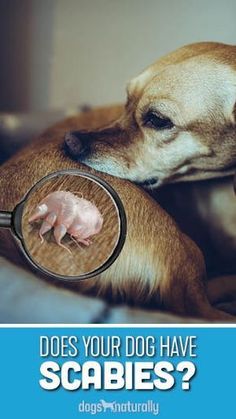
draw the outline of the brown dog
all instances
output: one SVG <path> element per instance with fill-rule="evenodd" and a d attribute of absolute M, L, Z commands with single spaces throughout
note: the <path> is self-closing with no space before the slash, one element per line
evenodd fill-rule
<path fill-rule="evenodd" d="M 210 276 L 222 274 L 235 274 L 236 270 L 235 252 L 236 248 L 236 202 L 232 186 L 232 175 L 236 168 L 236 47 L 217 43 L 200 43 L 183 47 L 159 60 L 130 82 L 127 89 L 128 95 L 125 109 L 113 123 L 102 129 L 89 132 L 72 132 L 67 134 L 65 140 L 68 153 L 74 159 L 98 170 L 140 183 L 150 190 L 164 184 L 194 180 L 191 185 L 181 184 L 177 187 L 172 185 L 152 193 L 158 201 L 177 221 L 183 230 L 197 242 L 204 254 Z M 211 179 L 206 182 L 195 182 L 202 179 Z"/>
<path fill-rule="evenodd" d="M 209 319 L 230 320 L 230 316 L 211 307 L 206 297 L 203 281 L 205 277 L 205 268 L 202 255 L 197 246 L 181 232 L 173 220 L 143 191 L 131 183 L 103 174 L 101 176 L 111 184 L 118 192 L 124 204 L 128 220 L 128 236 L 123 250 L 117 261 L 105 272 L 101 276 L 77 284 L 80 290 L 108 297 L 112 301 L 125 301 L 137 304 L 153 304 L 157 307 L 162 307 L 181 314 L 188 314 L 194 316 L 202 316 Z M 0 174 L 1 209 L 11 210 L 25 193 L 35 182 L 48 173 L 65 168 L 89 169 L 69 159 L 64 155 L 63 142 L 65 131 L 93 130 L 118 118 L 124 109 L 116 107 L 94 111 L 76 118 L 71 118 L 50 129 L 33 144 L 1 167 Z M 0 238 L 1 252 L 11 258 L 16 258 L 16 248 L 9 234 L 3 231 Z M 96 139 L 102 131 L 95 131 Z M 110 144 L 110 131 L 109 129 L 108 144 Z"/>
<path fill-rule="evenodd" d="M 182 314 L 221 320 L 231 320 L 230 316 L 211 307 L 206 297 L 204 285 L 205 273 L 204 261 L 200 251 L 194 243 L 181 232 L 173 220 L 143 191 L 131 183 L 102 173 L 103 178 L 109 182 L 118 192 L 124 204 L 128 221 L 128 236 L 122 252 L 116 262 L 107 270 L 101 276 L 78 283 L 78 289 L 84 292 L 108 297 L 110 301 L 125 301 L 136 304 L 160 307 Z M 65 131 L 69 129 L 92 129 L 102 122 L 108 122 L 108 116 L 113 119 L 120 112 L 120 108 L 103 108 L 75 118 L 71 118 L 50 129 L 35 142 L 32 146 L 28 147 L 3 165 L 0 170 L 0 200 L 1 208 L 7 210 L 12 209 L 25 193 L 35 182 L 48 173 L 64 168 L 85 168 L 65 157 L 62 145 Z M 10 233 L 2 229 L 0 237 L 0 248 L 2 254 L 19 263 L 24 263 L 19 254 Z"/>

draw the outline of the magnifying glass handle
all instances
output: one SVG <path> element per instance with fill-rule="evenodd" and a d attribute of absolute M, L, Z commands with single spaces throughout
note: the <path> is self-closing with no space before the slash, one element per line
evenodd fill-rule
<path fill-rule="evenodd" d="M 10 228 L 12 224 L 12 213 L 7 211 L 0 211 L 0 228 Z"/>

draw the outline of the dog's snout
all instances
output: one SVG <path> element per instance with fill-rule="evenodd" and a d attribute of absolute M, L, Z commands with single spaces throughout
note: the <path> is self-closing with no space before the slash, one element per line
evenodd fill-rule
<path fill-rule="evenodd" d="M 80 160 L 88 155 L 90 150 L 89 138 L 89 134 L 88 133 L 80 132 L 69 132 L 65 134 L 64 143 L 65 149 L 67 153 L 71 156 Z"/>

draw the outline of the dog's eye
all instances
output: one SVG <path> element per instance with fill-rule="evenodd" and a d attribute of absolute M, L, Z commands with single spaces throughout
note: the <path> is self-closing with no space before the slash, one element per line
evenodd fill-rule
<path fill-rule="evenodd" d="M 168 118 L 162 115 L 152 112 L 149 111 L 149 112 L 145 114 L 143 119 L 144 123 L 144 125 L 158 130 L 169 129 L 173 128 L 174 125 L 172 121 Z"/>

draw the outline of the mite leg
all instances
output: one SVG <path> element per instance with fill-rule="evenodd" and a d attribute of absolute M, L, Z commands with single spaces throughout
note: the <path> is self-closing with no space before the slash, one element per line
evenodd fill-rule
<path fill-rule="evenodd" d="M 43 240 L 43 235 L 51 229 L 54 225 L 56 221 L 57 217 L 56 213 L 54 212 L 52 212 L 48 214 L 41 226 L 39 233 L 39 235 L 41 239 L 41 243 L 43 243 L 44 239 Z"/>
<path fill-rule="evenodd" d="M 86 246 L 90 246 L 88 245 L 92 244 L 92 242 L 89 238 L 85 239 L 78 238 L 77 240 L 79 244 L 80 243 L 81 243 L 85 245 Z"/>
<path fill-rule="evenodd" d="M 46 204 L 42 204 L 37 206 L 35 211 L 29 219 L 29 223 L 36 221 L 42 218 L 47 214 L 48 210 L 48 208 Z"/>
<path fill-rule="evenodd" d="M 82 250 L 83 249 L 80 245 L 78 241 L 77 242 L 76 238 L 74 238 L 71 234 L 70 237 L 73 243 L 74 243 Z"/>
<path fill-rule="evenodd" d="M 68 247 L 64 246 L 61 242 L 62 238 L 64 237 L 67 232 L 67 231 L 66 227 L 62 224 L 61 225 L 57 225 L 54 229 L 54 236 L 57 244 L 61 247 L 65 249 L 70 253 L 72 253 Z"/>

